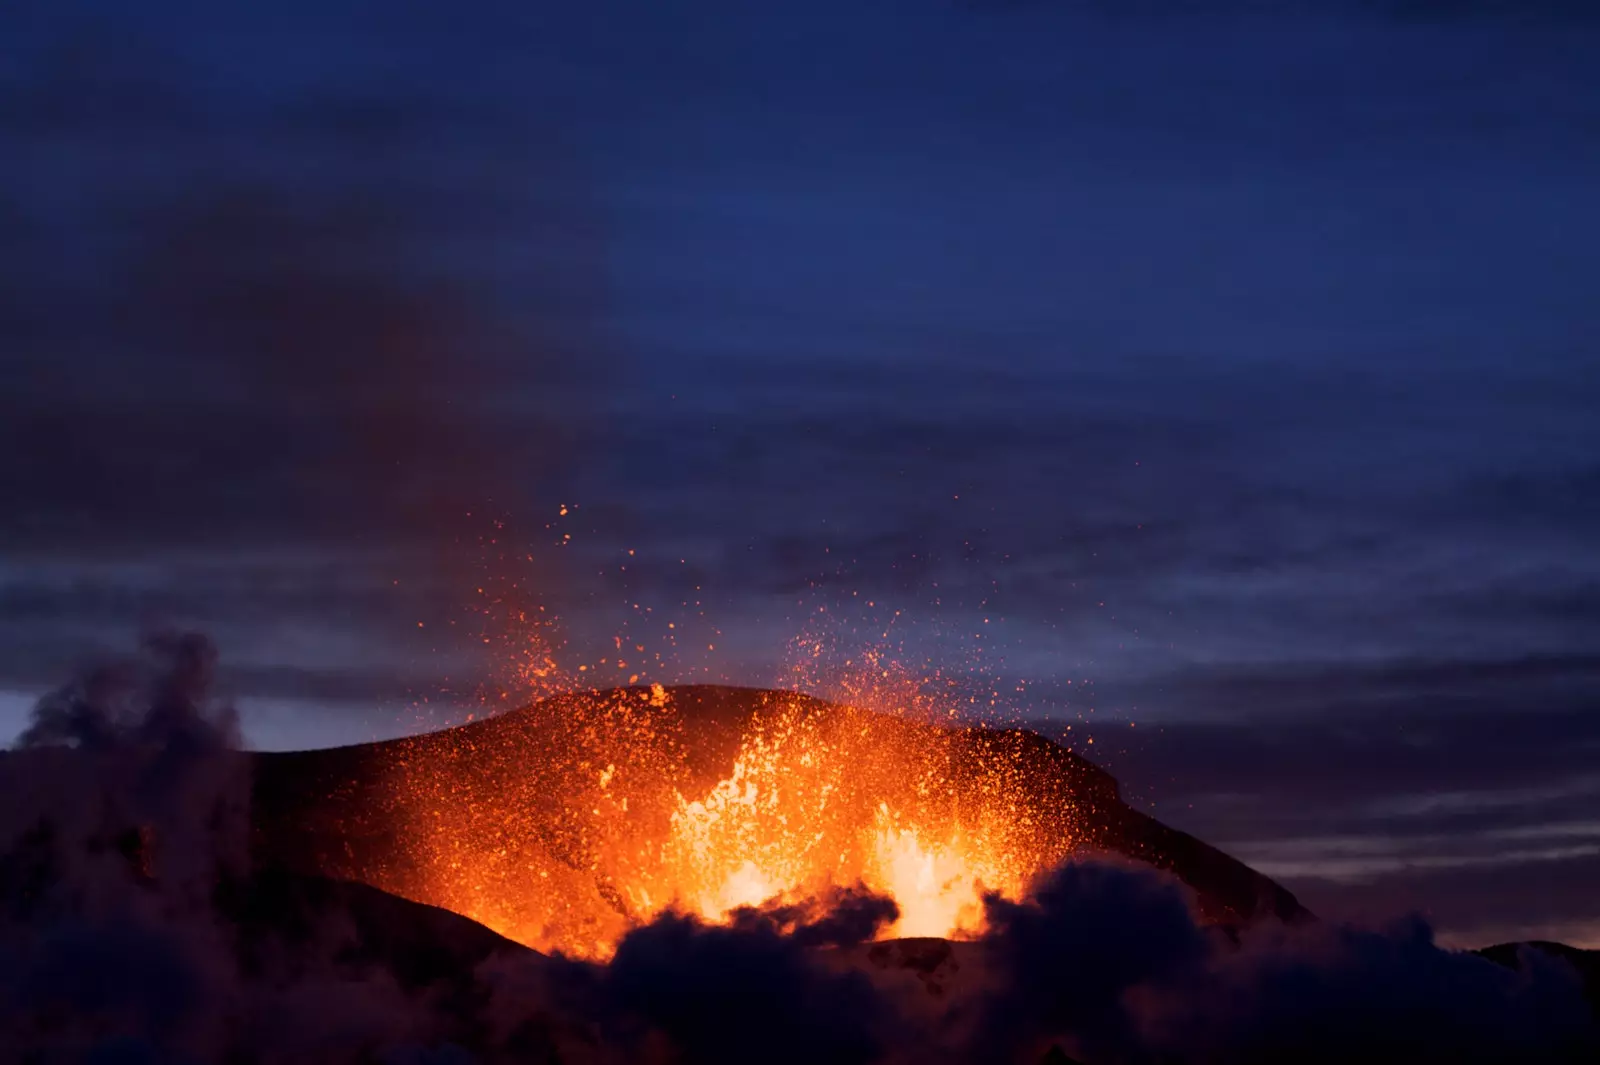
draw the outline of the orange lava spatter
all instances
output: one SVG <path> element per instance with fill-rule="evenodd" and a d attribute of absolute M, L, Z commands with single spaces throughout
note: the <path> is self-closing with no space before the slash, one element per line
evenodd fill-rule
<path fill-rule="evenodd" d="M 365 871 L 377 886 L 462 913 L 530 947 L 586 958 L 606 958 L 629 928 L 671 909 L 719 923 L 740 907 L 820 898 L 835 889 L 861 887 L 894 898 L 900 916 L 885 935 L 959 937 L 981 930 L 984 893 L 1019 896 L 1036 873 L 1055 864 L 1074 847 L 1076 832 L 1070 813 L 1041 820 L 1006 749 L 952 740 L 955 731 L 895 713 L 830 704 L 796 693 L 768 692 L 754 711 L 748 698 L 721 707 L 709 696 L 690 706 L 658 686 L 566 695 L 468 727 L 408 741 L 412 749 L 389 766 L 385 788 L 395 841 L 383 869 Z"/>

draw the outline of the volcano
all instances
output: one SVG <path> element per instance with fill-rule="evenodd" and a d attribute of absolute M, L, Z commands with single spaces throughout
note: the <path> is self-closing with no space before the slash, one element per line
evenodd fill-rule
<path fill-rule="evenodd" d="M 143 717 L 179 726 L 0 751 L 0 1059 L 21 1061 L 466 1062 L 879 1063 L 930 1061 L 1255 1063 L 1348 1061 L 1591 1062 L 1597 1059 L 1595 955 L 1555 944 L 1503 945 L 1476 955 L 1437 948 L 1424 925 L 1365 931 L 1312 920 L 1287 891 L 1223 854 L 1126 806 L 1112 777 L 1065 748 L 1025 729 L 969 727 L 774 691 L 689 686 L 571 693 L 455 729 L 380 743 L 301 753 L 243 754 L 198 713 Z"/>
<path fill-rule="evenodd" d="M 967 726 L 860 709 L 792 692 L 716 686 L 653 686 L 565 694 L 463 726 L 401 739 L 333 749 L 253 755 L 253 847 L 258 865 L 364 883 L 409 899 L 458 912 L 535 949 L 602 958 L 629 927 L 674 907 L 713 921 L 737 908 L 856 884 L 893 897 L 901 916 L 891 935 L 951 937 L 975 930 L 986 892 L 1020 895 L 1033 877 L 1072 856 L 1111 858 L 1167 871 L 1188 886 L 1206 920 L 1231 924 L 1310 917 L 1289 891 L 1227 855 L 1126 805 L 1112 776 L 1059 744 L 1026 729 Z"/>

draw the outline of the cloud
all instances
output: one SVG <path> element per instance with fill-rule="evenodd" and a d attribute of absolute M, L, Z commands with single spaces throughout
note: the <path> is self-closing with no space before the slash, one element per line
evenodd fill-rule
<path fill-rule="evenodd" d="M 603 331 L 605 247 L 599 213 L 563 132 L 539 114 L 460 99 L 430 80 L 420 88 L 358 73 L 358 55 L 405 54 L 417 27 L 372 29 L 347 10 L 316 37 L 345 60 L 262 94 L 233 91 L 253 76 L 211 82 L 215 42 L 243 32 L 254 53 L 279 46 L 281 27 L 182 17 L 170 4 L 113 14 L 68 4 L 15 28 L 0 112 L 0 152 L 28 163 L 6 170 L 0 226 L 0 488 L 8 503 L 3 540 L 19 566 L 0 590 L 1 672 L 14 687 L 37 692 L 64 669 L 138 626 L 248 627 L 255 646 L 315 643 L 382 672 L 423 621 L 442 660 L 463 651 L 446 623 L 485 580 L 508 569 L 487 539 L 538 540 L 545 492 L 599 454 L 605 405 L 600 384 L 617 364 Z M 326 667 L 299 659 L 266 686 L 316 696 L 319 683 L 299 684 L 295 672 Z M 374 686 L 361 678 L 329 681 L 343 691 L 409 692 L 410 677 Z M 514 259 L 515 284 L 482 280 L 497 275 Z M 437 661 L 421 672 L 450 673 L 456 663 Z M 227 559 L 205 575 L 202 557 Z"/>
<path fill-rule="evenodd" d="M 1351 1060 L 1574 1061 L 1594 1046 L 1595 1025 L 1574 972 L 1550 958 L 1529 954 L 1516 972 L 1479 957 L 1438 949 L 1427 926 L 1417 921 L 1382 932 L 1323 925 L 1250 927 L 1233 938 L 1196 925 L 1177 886 L 1148 871 L 1069 865 L 1046 877 L 1030 899 L 1019 904 L 991 899 L 989 936 L 997 980 L 985 998 L 978 1038 L 987 1050 L 1000 1037 L 1019 1052 L 1059 1039 L 1086 1061 L 1262 1062 Z"/>
<path fill-rule="evenodd" d="M 586 401 L 610 354 L 594 330 L 600 261 L 593 210 L 557 140 L 530 115 L 509 126 L 494 108 L 456 108 L 445 95 L 343 78 L 280 89 L 263 99 L 204 90 L 207 57 L 185 33 L 155 21 L 65 11 L 36 25 L 13 67 L 0 141 L 29 165 L 6 175 L 8 197 L 21 204 L 0 260 L 8 291 L 0 322 L 9 387 L 0 403 L 0 480 L 10 500 L 9 545 L 107 551 L 245 544 L 445 548 L 461 533 L 468 510 L 516 512 L 597 408 Z M 510 306 L 438 259 L 496 255 L 483 236 L 514 222 L 527 243 L 517 298 Z M 420 173 L 443 153 L 463 160 L 493 154 L 497 166 L 473 180 L 434 182 Z M 506 152 L 487 139 L 488 129 L 518 145 Z M 505 202 L 507 183 L 518 186 L 518 203 Z"/>
<path fill-rule="evenodd" d="M 42 698 L 34 710 L 32 723 L 17 740 L 22 748 L 64 744 L 90 751 L 108 751 L 133 745 L 179 752 L 209 752 L 237 747 L 239 740 L 237 714 L 230 705 L 209 706 L 218 653 L 208 638 L 200 634 L 160 632 L 147 636 L 143 642 L 143 660 L 117 662 L 98 667 L 87 676 Z"/>
<path fill-rule="evenodd" d="M 868 980 L 860 974 L 837 975 L 820 968 L 799 940 L 784 936 L 768 924 L 748 921 L 736 928 L 705 927 L 690 917 L 667 915 L 625 937 L 601 977 L 604 994 L 617 1009 L 663 1032 L 688 1060 L 714 1065 L 747 1061 L 753 1051 L 774 1062 L 834 1061 L 863 1063 L 876 1060 L 884 1048 L 883 1007 Z"/>
<path fill-rule="evenodd" d="M 1600 815 L 1600 794 L 1592 764 L 1600 743 L 1594 716 L 1594 661 L 1581 655 L 1478 660 L 1394 660 L 1366 664 L 1195 668 L 1138 686 L 1097 685 L 1099 698 L 1112 705 L 1163 706 L 1162 718 L 1094 727 L 1096 759 L 1117 775 L 1130 801 L 1280 877 L 1315 913 L 1371 921 L 1419 908 L 1456 942 L 1489 924 L 1543 920 L 1581 926 L 1600 915 L 1582 887 L 1590 877 L 1593 841 L 1581 827 Z"/>
<path fill-rule="evenodd" d="M 1508 1060 L 1574 1061 L 1594 1046 L 1594 1024 L 1573 971 L 1535 952 L 1521 957 L 1522 971 L 1510 971 L 1480 957 L 1439 950 L 1427 926 L 1419 922 L 1381 933 L 1332 928 L 1247 933 L 1237 952 L 1220 952 L 1198 984 L 1155 992 L 1141 1004 L 1152 1039 L 1197 1060 L 1335 1062 L 1363 1053 L 1393 1060 L 1503 1061 Z"/>
<path fill-rule="evenodd" d="M 894 923 L 901 914 L 893 898 L 875 895 L 863 886 L 847 889 L 835 888 L 824 894 L 796 903 L 770 903 L 761 907 L 743 907 L 734 912 L 731 919 L 735 928 L 752 931 L 766 929 L 778 932 L 801 947 L 852 947 L 875 938 Z"/>
<path fill-rule="evenodd" d="M 1254 15 L 1278 19 L 1337 16 L 1386 20 L 1407 23 L 1441 24 L 1486 19 L 1505 19 L 1517 22 L 1583 22 L 1595 16 L 1593 6 L 1581 0 L 1364 0 L 1134 0 L 1128 4 L 1110 0 L 956 0 L 960 7 L 986 12 L 1028 12 L 1053 9 L 1086 10 L 1103 16 L 1124 19 Z"/>
<path fill-rule="evenodd" d="M 92 334 L 79 338 L 81 374 L 71 386 L 42 379 L 7 400 L 6 454 L 32 456 L 0 467 L 0 476 L 13 492 L 16 536 L 31 543 L 208 546 L 220 535 L 279 546 L 379 537 L 377 544 L 432 543 L 458 530 L 472 508 L 518 503 L 512 478 L 531 476 L 558 439 L 541 407 L 550 398 L 533 375 L 522 378 L 527 403 L 516 426 L 486 418 L 483 405 L 493 386 L 484 320 L 437 284 L 405 273 L 404 253 L 377 203 L 315 204 L 306 197 L 246 186 L 191 192 L 181 205 L 143 218 L 136 238 L 150 242 L 117 264 L 128 273 L 106 281 L 125 307 L 76 303 L 64 294 L 45 295 Z M 115 367 L 130 357 L 142 365 L 139 384 L 120 387 Z M 34 357 L 53 360 L 63 354 L 51 344 Z"/>
<path fill-rule="evenodd" d="M 990 928 L 985 937 L 998 971 L 997 986 L 985 1000 L 976 1036 L 978 1047 L 999 1049 L 1006 1058 L 1055 1036 L 1071 1033 L 1089 1061 L 1113 1060 L 1138 1041 L 1135 1021 L 1123 1001 L 1137 987 L 1180 979 L 1206 959 L 1209 947 L 1178 884 L 1142 872 L 1113 866 L 1072 863 L 1043 878 L 1030 899 L 1018 904 L 994 897 L 985 902 Z"/>
<path fill-rule="evenodd" d="M 440 1012 L 483 957 L 510 945 L 466 920 L 405 903 L 359 885 L 291 881 L 250 867 L 248 760 L 230 747 L 236 737 L 228 710 L 210 696 L 215 656 L 208 639 L 194 634 L 159 634 L 146 641 L 143 657 L 96 668 L 42 701 L 21 747 L 0 756 L 0 1053 L 10 1059 L 194 1062 L 247 1059 L 264 1063 L 367 1060 L 384 1051 L 445 1045 L 470 1018 Z"/>

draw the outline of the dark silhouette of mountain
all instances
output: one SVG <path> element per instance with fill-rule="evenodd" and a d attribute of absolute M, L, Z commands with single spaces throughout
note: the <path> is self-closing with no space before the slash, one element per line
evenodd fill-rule
<path fill-rule="evenodd" d="M 524 955 L 528 950 L 481 925 L 447 910 L 407 900 L 360 883 L 294 874 L 281 869 L 267 869 L 219 882 L 214 900 L 216 912 L 236 934 L 236 950 L 247 975 L 259 967 L 256 959 L 269 950 L 317 945 L 331 917 L 338 917 L 341 935 L 327 954 L 341 965 L 360 970 L 378 970 L 393 976 L 403 990 L 444 989 L 461 994 L 477 966 L 497 954 Z"/>
<path fill-rule="evenodd" d="M 1525 947 L 1561 960 L 1572 966 L 1583 981 L 1586 997 L 1596 1016 L 1600 1018 L 1600 950 L 1587 950 L 1556 942 L 1539 940 L 1525 943 L 1503 943 L 1480 949 L 1476 953 L 1509 968 L 1517 968 L 1519 964 L 1519 952 Z"/>

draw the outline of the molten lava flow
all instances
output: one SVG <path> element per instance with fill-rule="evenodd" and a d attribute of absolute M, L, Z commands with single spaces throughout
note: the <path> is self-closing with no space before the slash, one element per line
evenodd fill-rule
<path fill-rule="evenodd" d="M 1015 869 L 1000 868 L 960 833 L 943 843 L 924 844 L 915 828 L 898 827 L 887 806 L 880 807 L 880 826 L 874 837 L 875 878 L 877 890 L 894 898 L 901 911 L 893 932 L 900 937 L 952 937 L 981 929 L 982 898 L 985 888 L 1015 895 L 1022 885 Z"/>
<path fill-rule="evenodd" d="M 725 920 L 733 910 L 774 900 L 794 901 L 855 884 L 894 898 L 902 913 L 892 932 L 897 935 L 951 936 L 976 929 L 985 889 L 1016 893 L 1026 877 L 1005 848 L 1005 824 L 982 804 L 961 810 L 945 776 L 915 750 L 870 751 L 862 748 L 883 740 L 864 722 L 826 734 L 819 720 L 791 707 L 772 726 L 759 727 L 745 737 L 731 774 L 695 801 L 679 797 L 652 887 L 632 896 L 642 914 L 656 913 L 663 903 L 678 902 L 711 921 Z"/>
<path fill-rule="evenodd" d="M 1006 751 L 952 740 L 955 731 L 793 695 L 777 695 L 724 721 L 701 709 L 689 714 L 658 688 L 570 696 L 463 731 L 448 756 L 396 767 L 393 812 L 404 824 L 394 868 L 378 886 L 463 913 L 535 948 L 589 957 L 606 957 L 627 928 L 674 908 L 722 922 L 739 908 L 772 902 L 797 903 L 858 885 L 894 899 L 901 915 L 887 935 L 956 937 L 980 930 L 985 892 L 1017 896 L 1036 872 L 1055 863 L 1074 845 L 1075 827 L 1067 811 L 1041 819 Z"/>

